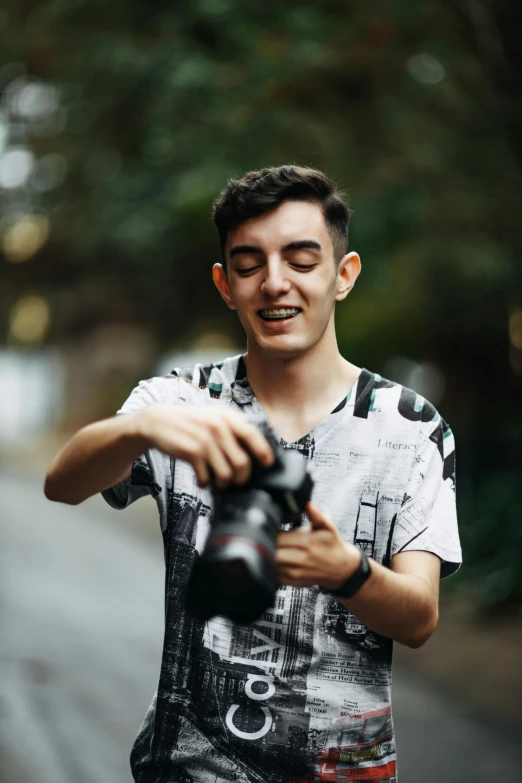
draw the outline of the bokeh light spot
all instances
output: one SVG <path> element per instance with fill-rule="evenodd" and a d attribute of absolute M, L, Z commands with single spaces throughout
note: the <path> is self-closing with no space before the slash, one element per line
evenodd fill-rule
<path fill-rule="evenodd" d="M 511 344 L 518 350 L 522 351 L 522 310 L 517 310 L 511 314 L 509 321 L 509 335 Z"/>
<path fill-rule="evenodd" d="M 58 104 L 58 93 L 56 89 L 50 85 L 33 82 L 22 82 L 12 97 L 14 107 L 17 113 L 28 119 L 36 119 L 47 116 L 57 108 Z"/>
<path fill-rule="evenodd" d="M 1 241 L 2 251 L 8 260 L 14 263 L 18 263 L 26 261 L 36 254 L 43 246 L 49 237 L 50 229 L 49 219 L 45 215 L 39 214 L 28 214 L 12 217 L 4 229 Z"/>
<path fill-rule="evenodd" d="M 4 151 L 8 139 L 9 133 L 9 120 L 6 114 L 0 111 L 0 155 L 2 155 Z"/>
<path fill-rule="evenodd" d="M 34 156 L 30 151 L 22 147 L 8 149 L 0 158 L 0 187 L 7 189 L 12 189 L 25 186 L 31 174 L 34 163 Z"/>
<path fill-rule="evenodd" d="M 48 304 L 41 296 L 35 295 L 26 295 L 18 300 L 13 306 L 11 310 L 9 319 L 10 329 L 9 337 L 13 340 L 18 343 L 35 346 L 41 344 L 48 331 L 50 323 L 50 310 Z"/>
<path fill-rule="evenodd" d="M 411 77 L 423 84 L 436 84 L 442 81 L 445 76 L 445 69 L 441 62 L 430 54 L 424 52 L 415 55 L 407 60 L 406 67 Z"/>

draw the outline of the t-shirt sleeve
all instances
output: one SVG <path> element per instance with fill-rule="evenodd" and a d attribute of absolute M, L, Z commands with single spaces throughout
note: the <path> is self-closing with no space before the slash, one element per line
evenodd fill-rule
<path fill-rule="evenodd" d="M 125 508 L 140 498 L 146 495 L 150 495 L 158 501 L 164 492 L 165 472 L 171 460 L 164 454 L 155 449 L 151 449 L 134 460 L 131 474 L 128 479 L 112 487 L 105 490 L 101 493 L 106 502 L 113 508 L 120 510 Z M 123 415 L 136 412 L 154 403 L 177 403 L 179 396 L 179 378 L 172 376 L 164 376 L 141 381 L 118 411 L 116 415 Z"/>
<path fill-rule="evenodd" d="M 401 552 L 419 550 L 432 552 L 441 558 L 441 579 L 456 572 L 460 566 L 462 558 L 457 519 L 455 487 L 455 443 L 453 434 L 447 423 L 437 414 L 437 423 L 433 426 L 433 421 L 422 425 L 420 436 L 402 504 L 395 521 L 392 545 L 392 556 Z"/>

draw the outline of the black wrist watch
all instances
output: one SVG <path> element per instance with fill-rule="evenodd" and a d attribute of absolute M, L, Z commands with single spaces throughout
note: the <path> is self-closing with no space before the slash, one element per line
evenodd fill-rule
<path fill-rule="evenodd" d="M 336 597 L 347 598 L 353 597 L 367 580 L 371 573 L 371 567 L 365 552 L 361 549 L 361 562 L 355 571 L 346 581 L 341 587 L 336 590 L 328 590 L 327 592 Z"/>

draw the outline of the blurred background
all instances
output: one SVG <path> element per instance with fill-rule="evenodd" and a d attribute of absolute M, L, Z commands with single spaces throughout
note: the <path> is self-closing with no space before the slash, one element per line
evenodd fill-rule
<path fill-rule="evenodd" d="M 353 213 L 349 247 L 362 255 L 363 272 L 353 293 L 336 311 L 340 351 L 351 361 L 411 387 L 431 400 L 454 430 L 457 446 L 457 498 L 465 566 L 443 585 L 440 627 L 424 648 L 413 651 L 396 644 L 394 689 L 401 781 L 462 781 L 519 780 L 522 725 L 522 485 L 520 481 L 522 418 L 522 234 L 519 215 L 522 174 L 521 48 L 522 6 L 514 1 L 470 0 L 340 2 L 196 0 L 187 1 L 3 0 L 0 15 L 0 776 L 1 783 L 118 783 L 130 780 L 127 756 L 157 680 L 162 640 L 163 564 L 155 504 L 146 498 L 120 516 L 96 497 L 75 508 L 49 503 L 42 494 L 44 476 L 52 457 L 76 429 L 115 412 L 139 380 L 193 361 L 234 355 L 245 348 L 240 325 L 213 288 L 210 269 L 219 256 L 210 205 L 229 178 L 254 168 L 295 162 L 323 169 L 346 192 Z"/>

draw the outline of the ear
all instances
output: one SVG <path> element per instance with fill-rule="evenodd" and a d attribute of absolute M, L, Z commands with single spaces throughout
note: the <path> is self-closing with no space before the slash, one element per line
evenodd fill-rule
<path fill-rule="evenodd" d="M 355 252 L 350 252 L 343 257 L 339 264 L 337 274 L 337 289 L 335 297 L 335 301 L 341 301 L 345 299 L 355 284 L 356 280 L 360 273 L 361 269 L 361 263 L 359 255 Z"/>
<path fill-rule="evenodd" d="M 226 272 L 222 264 L 216 263 L 213 267 L 212 272 L 213 280 L 222 297 L 230 309 L 236 309 L 235 305 L 234 305 Z"/>

